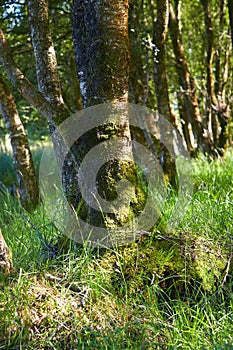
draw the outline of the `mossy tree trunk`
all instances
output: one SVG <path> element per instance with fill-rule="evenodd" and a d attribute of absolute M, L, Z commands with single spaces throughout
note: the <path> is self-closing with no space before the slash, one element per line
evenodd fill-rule
<path fill-rule="evenodd" d="M 107 4 L 103 1 L 74 1 L 73 14 L 74 39 L 76 57 L 79 57 L 77 67 L 80 74 L 80 81 L 84 104 L 87 107 L 103 102 L 128 102 L 129 68 L 128 16 L 128 1 L 111 2 Z M 28 4 L 29 8 L 29 23 L 36 63 L 39 91 L 32 85 L 16 65 L 12 56 L 6 38 L 0 29 L 0 61 L 6 73 L 13 84 L 29 102 L 33 104 L 37 110 L 47 118 L 52 131 L 60 123 L 71 115 L 63 100 L 57 68 L 56 58 L 49 27 L 48 4 L 47 0 L 30 0 Z M 88 151 L 94 145 L 112 137 L 120 137 L 118 150 L 114 160 L 101 169 L 98 189 L 101 196 L 111 201 L 117 194 L 117 182 L 123 179 L 129 180 L 133 185 L 126 199 L 131 199 L 131 203 L 124 204 L 113 217 L 105 215 L 104 224 L 109 223 L 117 226 L 122 225 L 140 212 L 145 202 L 145 194 L 141 186 L 133 159 L 130 130 L 127 110 L 123 110 L 122 118 L 117 125 L 108 121 L 105 129 L 98 128 L 92 131 L 92 135 L 83 135 L 82 140 L 83 150 Z M 77 142 L 72 148 L 71 161 L 66 161 L 63 174 L 65 190 L 73 205 L 77 206 L 76 201 L 80 199 L 75 179 L 77 174 L 76 168 L 82 159 L 82 152 Z M 91 218 L 98 223 L 103 224 L 102 214 L 98 215 L 89 208 L 84 207 L 83 214 L 84 218 L 88 220 Z M 55 149 L 63 146 L 60 138 L 54 137 Z"/>
<path fill-rule="evenodd" d="M 129 77 L 129 48 L 128 25 L 128 0 L 111 1 L 95 0 L 88 1 L 74 0 L 72 17 L 73 23 L 73 37 L 76 61 L 84 107 L 88 107 L 107 102 L 120 103 L 128 103 Z M 122 226 L 129 223 L 143 207 L 145 198 L 133 158 L 128 111 L 123 104 L 118 106 L 122 111 L 119 122 L 111 121 L 111 110 L 105 121 L 107 126 L 97 128 L 90 134 L 82 137 L 82 155 L 79 151 L 79 162 L 83 161 L 82 156 L 94 146 L 117 136 L 119 147 L 114 155 L 115 159 L 106 163 L 100 170 L 97 180 L 99 193 L 102 198 L 110 202 L 116 198 L 117 183 L 122 180 L 129 180 L 133 185 L 127 193 L 120 207 L 111 213 L 98 212 L 86 204 L 82 211 L 82 219 L 97 226 L 103 226 L 111 228 Z"/>
<path fill-rule="evenodd" d="M 128 0 L 106 2 L 102 0 L 93 0 L 87 1 L 73 0 L 73 12 L 72 16 L 73 24 L 73 37 L 77 68 L 79 76 L 84 107 L 95 105 L 106 102 L 128 102 L 129 60 L 128 16 Z"/>
<path fill-rule="evenodd" d="M 26 209 L 30 211 L 34 209 L 38 203 L 39 192 L 36 178 L 31 154 L 28 141 L 26 132 L 22 122 L 19 115 L 13 96 L 7 86 L 7 85 L 2 77 L 0 77 L 0 109 L 3 119 L 8 131 L 10 137 L 13 154 L 14 169 L 15 169 L 21 203 Z"/>

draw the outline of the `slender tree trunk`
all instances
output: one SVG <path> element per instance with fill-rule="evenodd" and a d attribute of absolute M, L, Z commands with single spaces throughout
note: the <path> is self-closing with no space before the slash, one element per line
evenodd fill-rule
<path fill-rule="evenodd" d="M 140 38 L 140 31 L 142 27 L 143 9 L 142 2 L 140 5 L 134 1 L 130 2 L 129 15 L 129 27 L 130 49 L 130 102 L 133 102 L 137 104 L 142 104 L 147 105 L 148 101 L 148 90 L 146 74 L 144 66 L 146 65 L 142 50 L 142 44 Z"/>
<path fill-rule="evenodd" d="M 166 58 L 165 51 L 165 45 L 167 34 L 168 29 L 169 11 L 169 5 L 168 0 L 157 0 L 157 18 L 155 22 L 153 15 L 153 10 L 152 11 L 153 28 L 154 60 L 154 82 L 156 91 L 157 103 L 158 112 L 160 117 L 165 118 L 176 128 L 176 120 L 175 116 L 172 112 L 170 103 L 167 76 Z M 176 170 L 175 163 L 161 139 L 161 162 L 164 172 L 165 176 L 170 184 L 175 188 L 177 187 L 176 180 Z M 169 135 L 166 135 L 167 142 L 169 142 Z M 172 135 L 170 135 L 170 142 L 172 145 Z M 151 3 L 151 8 L 154 8 Z"/>
<path fill-rule="evenodd" d="M 167 34 L 168 28 L 169 12 L 168 1 L 161 0 L 157 0 L 157 18 L 154 22 L 154 27 L 153 42 L 155 46 L 154 55 L 154 61 L 155 59 L 154 68 L 154 77 L 158 107 L 158 111 L 160 115 L 166 118 L 174 125 L 176 125 L 176 121 L 171 109 L 169 95 L 168 91 L 167 72 L 166 62 L 165 45 Z"/>
<path fill-rule="evenodd" d="M 192 132 L 194 132 L 198 150 L 199 149 L 203 149 L 205 143 L 203 135 L 203 127 L 198 105 L 198 99 L 196 93 L 196 89 L 194 80 L 190 74 L 185 56 L 184 49 L 182 41 L 182 35 L 180 23 L 180 7 L 181 3 L 179 0 L 175 0 L 175 6 L 176 12 L 174 11 L 171 2 L 169 12 L 170 12 L 169 23 L 169 27 L 175 56 L 176 60 L 176 64 L 177 72 L 179 80 L 179 84 L 182 88 L 182 92 L 179 93 L 179 97 L 182 98 L 182 103 L 181 103 L 183 111 L 182 116 L 184 120 L 184 126 L 186 138 L 188 149 L 191 153 L 195 152 L 195 146 L 192 142 L 193 138 Z"/>
<path fill-rule="evenodd" d="M 222 98 L 221 86 L 219 82 L 215 85 L 213 71 L 214 45 L 214 39 L 213 26 L 210 8 L 210 0 L 200 0 L 203 6 L 204 12 L 206 34 L 207 48 L 207 60 L 206 64 L 207 70 L 207 114 L 210 127 L 209 132 L 212 133 L 213 141 L 213 145 L 212 152 L 215 156 L 216 152 L 214 151 L 217 150 L 220 155 L 222 155 L 226 146 L 227 138 L 227 126 L 229 119 L 229 110 L 225 102 Z M 224 2 L 222 0 L 220 9 L 221 13 L 220 20 L 220 25 L 224 19 Z M 228 59 L 226 54 L 225 66 L 224 70 L 225 80 L 227 77 L 227 71 Z M 219 134 L 219 127 L 221 127 L 221 137 Z M 216 97 L 216 90 L 219 93 Z M 217 67 L 217 74 L 219 69 L 221 68 Z M 220 80 L 220 75 L 216 77 Z M 223 84 L 223 87 L 226 83 L 226 80 Z M 223 91 L 224 94 L 224 88 Z"/>
<path fill-rule="evenodd" d="M 215 94 L 218 101 L 218 105 L 216 109 L 216 112 L 218 116 L 218 120 L 220 127 L 220 131 L 218 137 L 217 149 L 220 155 L 223 155 L 225 150 L 227 146 L 228 138 L 228 126 L 230 119 L 230 109 L 226 102 L 226 86 L 228 78 L 228 72 L 230 49 L 230 41 L 227 37 L 225 45 L 226 49 L 227 50 L 223 50 L 223 44 L 221 40 L 218 47 L 216 51 L 216 56 L 215 79 Z M 221 32 L 225 25 L 226 19 L 226 0 L 221 0 L 220 5 L 219 30 Z M 224 51 L 224 56 L 222 55 Z"/>
<path fill-rule="evenodd" d="M 179 113 L 181 122 L 182 129 L 186 145 L 187 149 L 187 150 L 191 155 L 193 154 L 194 156 L 196 148 L 194 135 L 193 130 L 193 128 L 191 122 L 188 118 L 188 117 L 184 103 L 183 94 L 182 90 L 177 92 L 177 97 Z"/>
<path fill-rule="evenodd" d="M 223 70 L 223 76 L 221 86 L 218 95 L 218 104 L 217 111 L 221 130 L 218 139 L 218 151 L 220 155 L 223 155 L 227 147 L 229 135 L 230 110 L 230 108 L 226 101 L 226 86 L 228 78 L 229 57 L 230 55 L 230 42 L 228 41 L 225 54 L 225 60 Z"/>
<path fill-rule="evenodd" d="M 221 68 L 222 64 L 221 59 L 222 49 L 223 51 L 222 39 L 221 42 L 219 42 L 218 46 L 215 51 L 215 62 L 216 60 L 215 69 L 215 94 L 217 98 L 221 90 Z M 225 25 L 225 20 L 226 4 L 226 0 L 221 0 L 220 3 L 219 25 L 219 26 L 218 30 L 220 34 Z"/>
<path fill-rule="evenodd" d="M 39 90 L 44 97 L 54 109 L 56 111 L 56 115 L 52 121 L 56 127 L 58 125 L 63 121 L 71 114 L 64 102 L 61 89 L 57 66 L 56 56 L 54 47 L 49 27 L 48 0 L 28 0 L 29 24 L 36 63 L 36 71 Z"/>
<path fill-rule="evenodd" d="M 204 15 L 206 35 L 206 58 L 207 80 L 207 100 L 206 105 L 207 115 L 208 131 L 212 138 L 213 143 L 212 152 L 215 144 L 217 147 L 218 133 L 218 121 L 217 116 L 215 112 L 217 104 L 218 104 L 217 99 L 215 94 L 214 83 L 213 69 L 214 47 L 214 37 L 212 20 L 210 8 L 210 0 L 200 0 L 204 10 Z"/>
<path fill-rule="evenodd" d="M 38 197 L 39 193 L 32 159 L 27 137 L 26 132 L 23 125 L 21 120 L 13 97 L 6 84 L 0 76 L 0 109 L 6 126 L 10 136 L 13 153 L 14 168 L 16 173 L 20 197 L 20 201 L 25 208 L 30 211 L 34 209 L 38 203 Z"/>
<path fill-rule="evenodd" d="M 57 61 L 49 25 L 48 0 L 28 0 L 29 24 L 34 52 L 36 63 L 36 68 L 39 91 L 41 92 L 46 101 L 50 104 L 54 111 L 52 118 L 48 119 L 50 130 L 52 136 L 55 152 L 61 173 L 63 185 L 66 194 L 69 199 L 70 204 L 74 204 L 72 199 L 77 197 L 73 192 L 78 189 L 77 178 L 78 165 L 74 155 L 66 148 L 66 142 L 56 130 L 57 126 L 71 116 L 71 113 L 64 102 L 58 72 Z M 61 154 L 67 154 L 64 163 L 61 163 Z M 77 152 L 77 150 L 74 146 L 73 152 Z"/>

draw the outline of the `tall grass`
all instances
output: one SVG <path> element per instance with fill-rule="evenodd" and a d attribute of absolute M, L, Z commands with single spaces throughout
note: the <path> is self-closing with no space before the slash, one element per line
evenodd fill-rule
<path fill-rule="evenodd" d="M 192 288 L 180 293 L 170 293 L 172 285 L 167 286 L 161 279 L 151 277 L 146 284 L 141 283 L 143 279 L 136 276 L 134 284 L 129 280 L 124 253 L 120 250 L 110 251 L 104 256 L 87 246 L 71 246 L 70 251 L 54 258 L 53 253 L 54 244 L 60 233 L 41 205 L 34 213 L 29 214 L 22 209 L 17 201 L 9 195 L 0 195 L 0 224 L 5 238 L 12 250 L 15 270 L 10 277 L 1 276 L 0 285 L 0 349 L 219 349 L 233 349 L 233 297 L 231 279 L 227 278 L 227 282 L 213 291 L 204 292 L 200 282 L 195 283 Z M 232 232 L 233 192 L 233 158 L 230 151 L 224 159 L 210 162 L 203 157 L 191 161 L 193 180 L 193 192 L 185 213 L 176 227 L 177 232 L 183 232 L 219 244 L 230 244 Z M 169 203 L 164 208 L 164 216 L 169 215 Z M 112 262 L 112 254 L 117 258 Z"/>

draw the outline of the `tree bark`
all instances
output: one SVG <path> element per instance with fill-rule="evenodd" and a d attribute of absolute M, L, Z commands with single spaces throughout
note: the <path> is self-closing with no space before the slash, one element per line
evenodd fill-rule
<path fill-rule="evenodd" d="M 214 156 L 218 150 L 218 154 L 223 155 L 227 140 L 227 126 L 229 119 L 229 110 L 227 105 L 222 99 L 222 92 L 218 90 L 218 96 L 216 96 L 217 87 L 220 88 L 220 84 L 215 85 L 214 81 L 213 68 L 213 61 L 215 49 L 214 48 L 214 38 L 212 18 L 210 8 L 210 0 L 200 0 L 204 10 L 205 27 L 206 31 L 207 57 L 206 63 L 207 73 L 207 117 L 209 124 L 209 133 L 212 134 L 213 140 L 213 145 L 210 151 Z M 224 1 L 222 1 L 220 9 L 222 13 L 220 17 L 220 24 L 223 20 L 224 12 Z M 228 60 L 227 56 L 226 56 L 224 72 L 224 79 L 226 79 Z M 220 138 L 219 127 L 221 127 L 221 136 Z M 224 81 L 223 88 L 226 83 L 226 81 Z M 224 88 L 223 93 L 224 95 Z"/>
<path fill-rule="evenodd" d="M 223 155 L 225 150 L 227 146 L 228 138 L 228 126 L 230 119 L 230 109 L 226 101 L 226 86 L 228 78 L 228 73 L 230 50 L 230 41 L 227 36 L 225 43 L 220 42 L 216 51 L 216 56 L 215 79 L 215 94 L 217 98 L 218 102 L 217 110 L 215 111 L 217 114 L 220 127 L 220 131 L 218 136 L 217 149 L 220 155 Z M 220 5 L 219 30 L 221 34 L 226 22 L 226 0 L 221 0 Z M 223 51 L 223 44 L 227 48 Z M 223 57 L 222 52 L 224 52 L 224 56 Z"/>
<path fill-rule="evenodd" d="M 6 126 L 10 136 L 11 144 L 13 152 L 13 157 L 14 167 L 16 174 L 21 203 L 23 207 L 29 211 L 31 211 L 35 208 L 38 203 L 39 192 L 36 178 L 32 159 L 27 137 L 26 132 L 23 125 L 21 120 L 13 97 L 2 77 L 0 77 L 0 109 Z"/>
<path fill-rule="evenodd" d="M 128 102 L 129 79 L 129 48 L 128 25 L 128 0 L 109 1 L 99 0 L 92 0 L 88 1 L 74 0 L 72 17 L 73 21 L 73 37 L 76 61 L 84 107 L 88 107 L 101 103 L 111 102 L 115 103 Z M 126 204 L 123 200 L 117 211 L 111 214 L 98 212 L 87 206 L 83 212 L 83 219 L 94 224 L 111 228 L 123 226 L 129 222 L 143 208 L 145 197 L 133 159 L 129 119 L 127 108 L 124 104 L 117 104 L 123 112 L 118 122 L 111 121 L 111 108 L 106 119 L 106 126 L 94 129 L 91 135 L 82 136 L 82 155 L 78 153 L 81 158 L 89 150 L 96 145 L 113 137 L 117 137 L 120 147 L 114 155 L 115 160 L 106 163 L 100 171 L 97 179 L 99 195 L 110 202 L 116 198 L 117 181 L 128 180 L 135 186 L 127 194 L 128 198 L 132 198 L 131 203 Z"/>
<path fill-rule="evenodd" d="M 170 1 L 169 14 L 169 24 L 170 34 L 172 41 L 175 56 L 176 60 L 176 68 L 179 80 L 179 84 L 182 88 L 182 90 L 179 94 L 179 96 L 182 100 L 181 104 L 183 111 L 181 118 L 183 117 L 185 125 L 184 126 L 187 146 L 190 153 L 195 153 L 196 149 L 195 145 L 192 143 L 193 137 L 192 132 L 194 132 L 198 150 L 199 149 L 203 149 L 204 145 L 203 131 L 203 127 L 198 105 L 198 101 L 196 93 L 196 89 L 194 80 L 190 74 L 185 56 L 184 49 L 182 41 L 182 35 L 180 23 L 180 6 L 181 4 L 179 0 L 175 0 L 175 4 L 176 14 Z"/>
<path fill-rule="evenodd" d="M 36 63 L 37 78 L 39 90 L 45 98 L 56 111 L 56 117 L 52 119 L 55 126 L 58 125 L 70 115 L 70 112 L 64 102 L 61 89 L 57 66 L 57 63 L 55 51 L 51 35 L 49 25 L 48 4 L 48 0 L 28 0 L 29 24 Z"/>
<path fill-rule="evenodd" d="M 0 229 L 0 272 L 4 272 L 5 275 L 8 275 L 12 269 L 13 268 L 12 255 L 11 251 L 7 245 Z"/>
<path fill-rule="evenodd" d="M 142 28 L 143 8 L 142 4 L 139 5 L 136 1 L 131 1 L 130 5 L 129 14 L 129 27 L 130 49 L 130 101 L 134 103 L 139 104 L 147 105 L 148 101 L 149 94 L 146 74 L 144 66 L 146 66 L 145 57 L 143 56 L 142 43 L 140 39 L 140 32 Z"/>
<path fill-rule="evenodd" d="M 157 0 L 157 17 L 156 22 L 153 18 L 154 25 L 153 44 L 155 45 L 154 54 L 154 61 L 155 59 L 154 68 L 154 77 L 158 107 L 158 111 L 160 115 L 166 118 L 174 125 L 176 125 L 176 121 L 171 109 L 168 89 L 167 72 L 166 62 L 165 45 L 167 34 L 168 28 L 169 12 L 168 1 L 161 0 Z"/>
<path fill-rule="evenodd" d="M 81 93 L 80 88 L 80 86 L 77 74 L 76 64 L 74 54 L 72 53 L 68 58 L 68 63 L 67 72 L 69 76 L 70 81 L 71 89 L 72 102 L 71 105 L 75 112 L 83 109 Z M 63 92 L 63 96 L 64 94 L 66 92 Z"/>
<path fill-rule="evenodd" d="M 73 12 L 72 16 L 73 22 L 73 37 L 76 60 L 84 107 L 95 105 L 99 103 L 119 101 L 124 102 L 128 102 L 129 74 L 129 50 L 128 27 L 128 0 L 114 1 L 106 3 L 102 0 L 97 0 L 83 1 L 73 0 Z"/>
<path fill-rule="evenodd" d="M 226 86 L 228 78 L 229 57 L 230 55 L 230 42 L 228 42 L 226 46 L 225 59 L 225 60 L 223 68 L 223 74 L 222 81 L 220 89 L 218 96 L 218 102 L 217 111 L 216 111 L 218 115 L 220 127 L 221 129 L 219 134 L 218 141 L 217 149 L 220 155 L 223 155 L 227 147 L 229 135 L 229 123 L 231 119 L 230 118 L 230 106 L 227 104 L 226 99 Z"/>
<path fill-rule="evenodd" d="M 156 22 L 153 16 L 153 7 L 151 3 L 152 12 L 153 30 L 154 58 L 154 82 L 156 91 L 157 103 L 158 112 L 160 117 L 165 118 L 175 127 L 177 126 L 175 116 L 172 112 L 170 103 L 168 86 L 166 60 L 165 45 L 167 34 L 168 29 L 169 11 L 169 5 L 168 0 L 157 0 L 157 15 Z M 171 155 L 161 140 L 161 153 L 160 157 L 165 176 L 170 184 L 175 188 L 177 188 L 176 177 L 176 169 L 174 160 L 171 157 Z M 172 145 L 172 135 L 166 135 L 166 141 Z"/>
<path fill-rule="evenodd" d="M 204 10 L 204 16 L 206 36 L 206 59 L 207 81 L 207 100 L 206 105 L 207 113 L 208 133 L 212 136 L 213 146 L 211 151 L 213 151 L 214 145 L 217 145 L 218 135 L 218 121 L 216 113 L 214 112 L 216 108 L 218 102 L 215 94 L 214 83 L 213 69 L 214 47 L 214 37 L 212 20 L 210 8 L 210 0 L 200 0 Z"/>
<path fill-rule="evenodd" d="M 216 64 L 215 65 L 215 94 L 217 98 L 221 89 L 221 61 L 222 43 L 222 39 L 220 43 L 219 41 L 218 47 L 216 48 L 215 55 Z M 225 20 L 226 4 L 226 0 L 221 0 L 220 3 L 219 25 L 219 26 L 218 30 L 222 32 L 223 29 L 225 25 Z"/>
<path fill-rule="evenodd" d="M 26 100 L 30 103 L 45 117 L 50 121 L 56 118 L 56 112 L 50 103 L 46 101 L 42 94 L 36 89 L 34 87 L 17 66 L 12 56 L 8 43 L 4 34 L 0 27 L 0 61 L 7 75 L 13 86 L 15 86 Z"/>
<path fill-rule="evenodd" d="M 61 154 L 67 153 L 66 142 L 57 130 L 58 125 L 71 116 L 71 113 L 65 104 L 63 98 L 58 72 L 57 61 L 49 25 L 48 0 L 28 0 L 29 24 L 36 63 L 37 78 L 39 90 L 45 99 L 52 107 L 54 111 L 52 119 L 48 119 L 51 134 L 56 156 L 59 166 L 66 195 L 70 195 L 71 184 L 76 183 L 75 178 L 77 178 L 77 168 L 74 156 L 69 151 L 63 165 L 61 162 Z"/>

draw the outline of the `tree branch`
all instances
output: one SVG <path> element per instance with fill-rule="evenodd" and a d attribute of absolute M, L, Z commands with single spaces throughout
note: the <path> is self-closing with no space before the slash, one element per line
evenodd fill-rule
<path fill-rule="evenodd" d="M 30 103 L 44 116 L 49 120 L 52 120 L 55 115 L 55 111 L 53 107 L 46 100 L 38 90 L 36 90 L 30 82 L 16 65 L 12 56 L 5 35 L 0 27 L 0 62 L 3 68 L 12 84 L 16 87 L 25 99 Z"/>
<path fill-rule="evenodd" d="M 36 68 L 39 90 L 47 101 L 58 110 L 60 110 L 64 115 L 64 120 L 70 114 L 67 107 L 64 102 L 62 94 L 59 76 L 58 72 L 56 55 L 49 26 L 48 4 L 48 0 L 28 0 L 29 24 L 36 63 Z"/>

